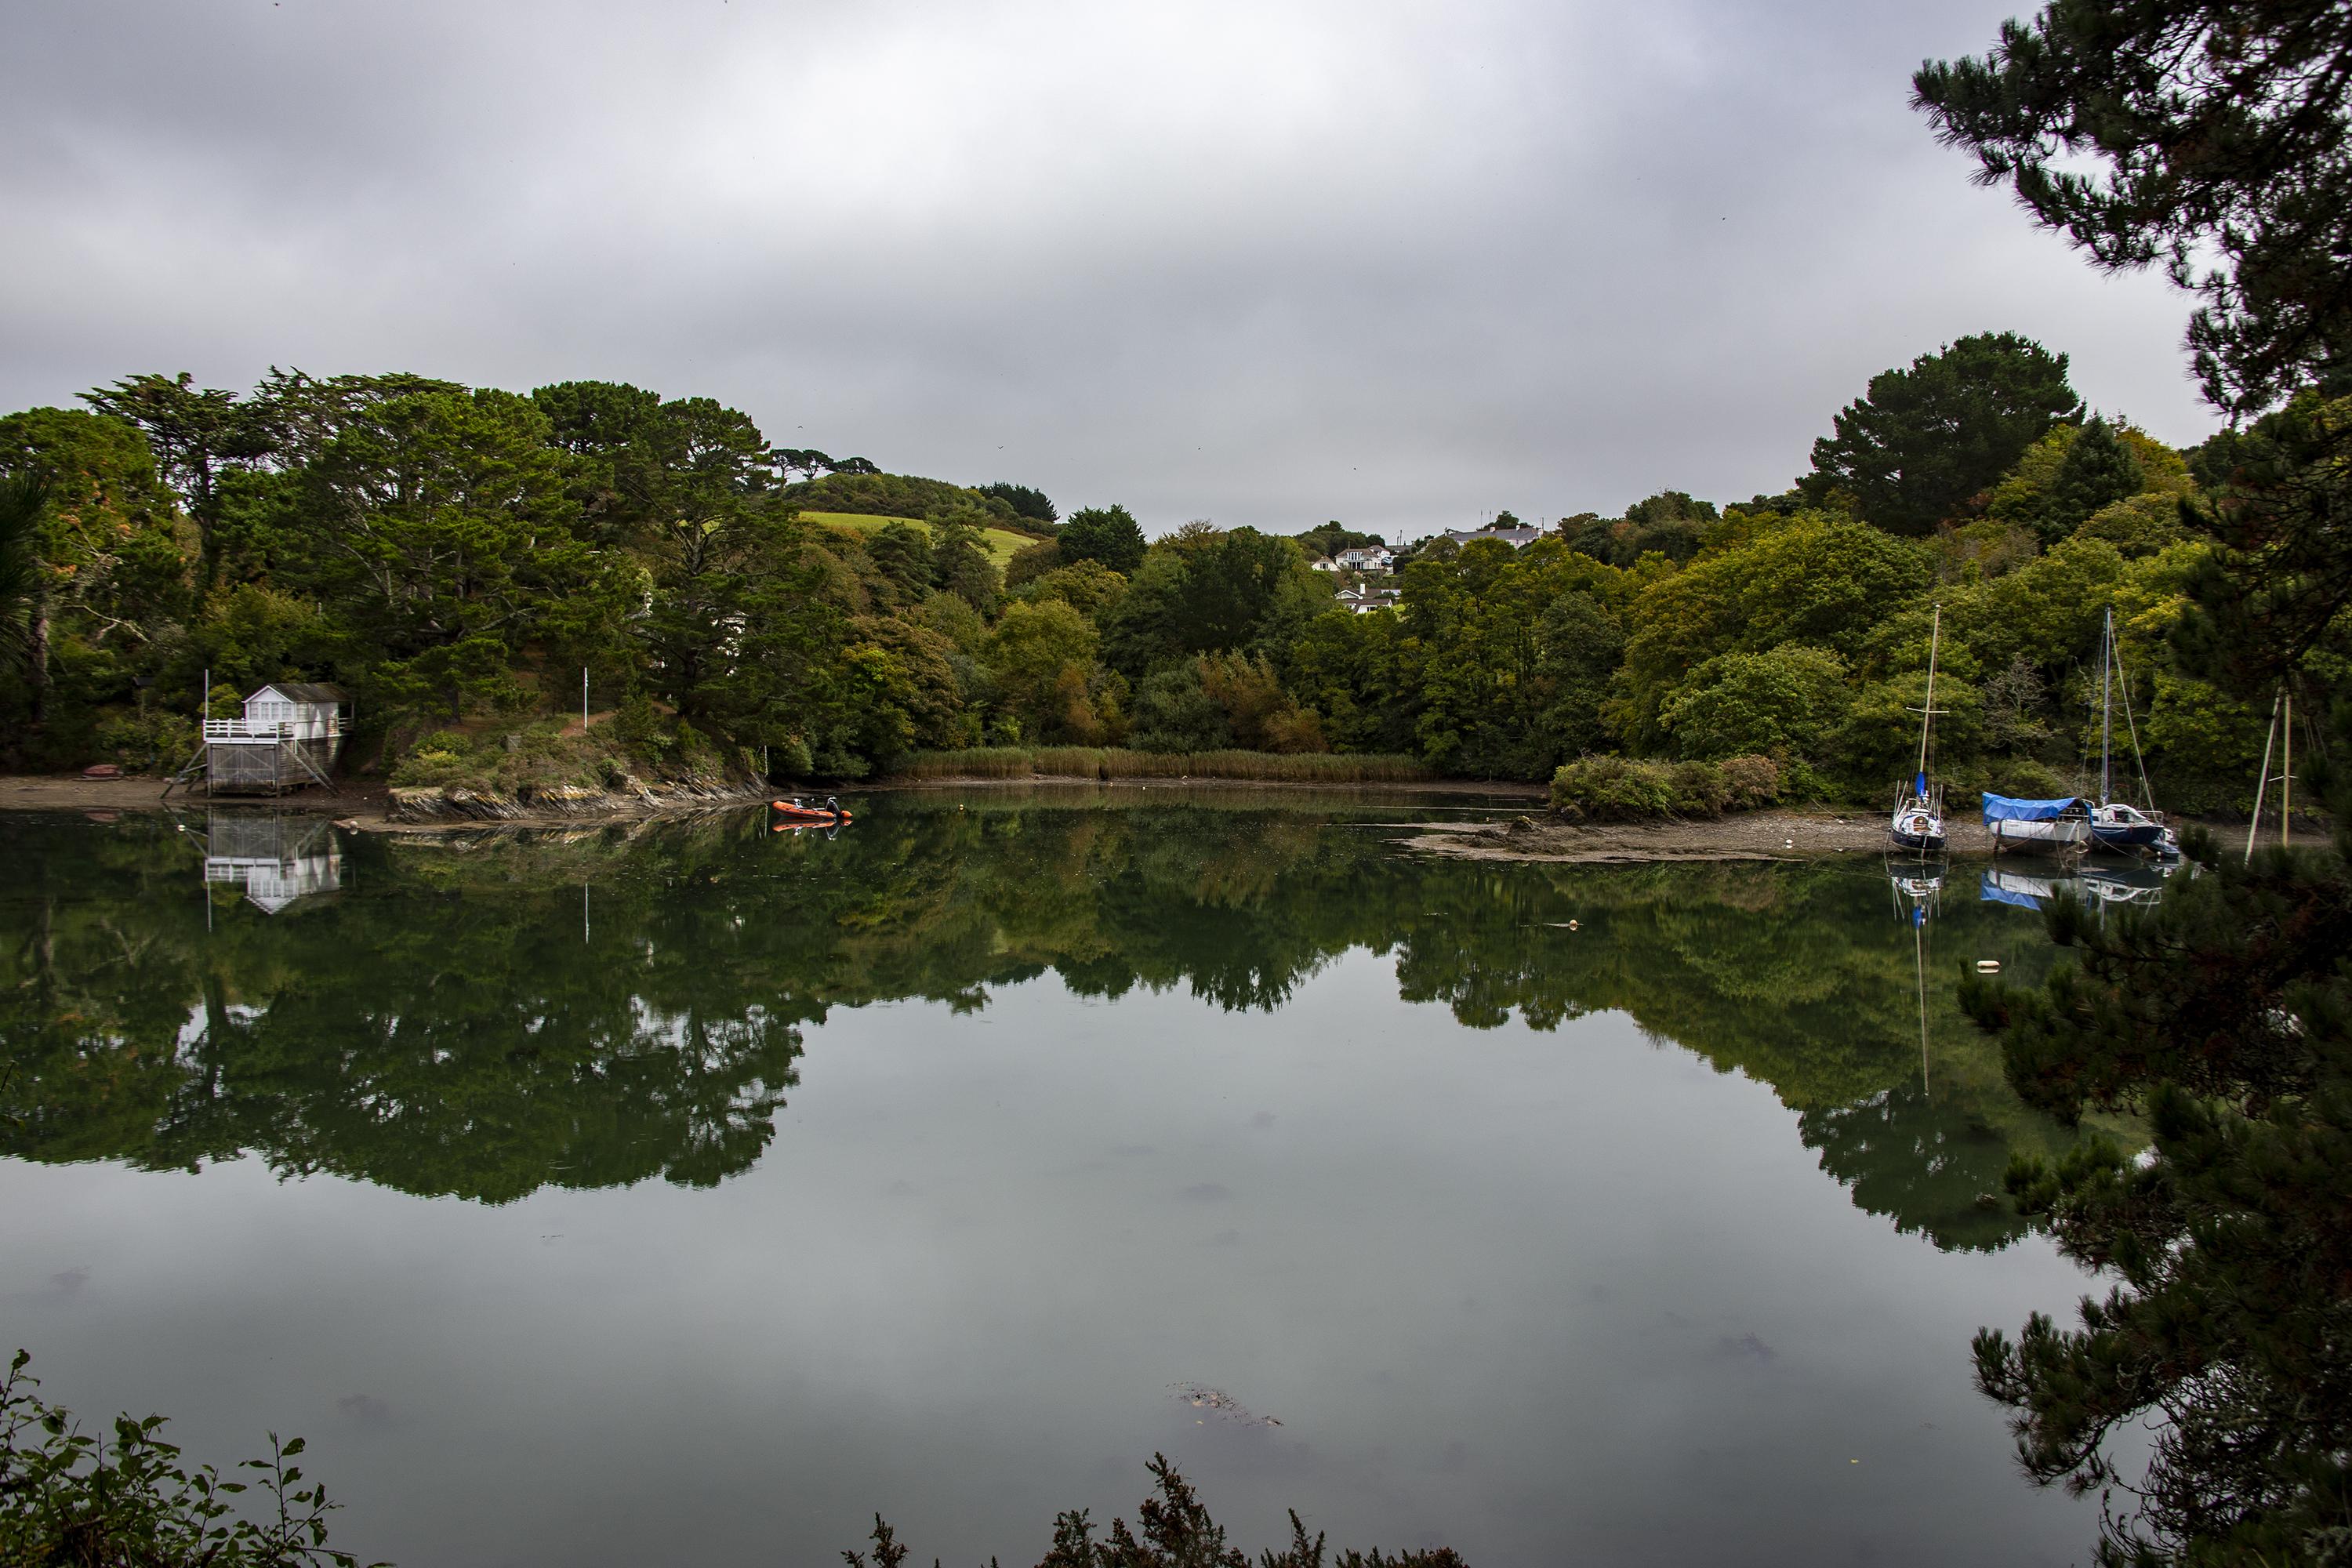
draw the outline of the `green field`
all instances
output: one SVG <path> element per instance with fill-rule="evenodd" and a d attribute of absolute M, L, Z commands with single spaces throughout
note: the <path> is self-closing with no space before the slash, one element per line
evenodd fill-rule
<path fill-rule="evenodd" d="M 886 525 L 896 522 L 917 528 L 929 527 L 919 520 L 868 514 L 851 514 L 819 511 L 803 511 L 798 515 L 810 522 L 862 533 L 877 531 Z M 1002 569 L 1020 549 L 1040 542 L 1037 538 L 1008 530 L 992 528 L 982 531 L 991 560 Z"/>

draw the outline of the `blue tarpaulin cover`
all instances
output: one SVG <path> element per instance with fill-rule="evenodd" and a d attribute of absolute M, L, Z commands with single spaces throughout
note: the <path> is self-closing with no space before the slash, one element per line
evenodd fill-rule
<path fill-rule="evenodd" d="M 1990 873 L 1980 873 L 1980 901 L 1991 901 L 2039 910 L 2042 907 L 2042 900 L 2032 893 L 2020 889 L 2007 887 L 1998 883 Z"/>
<path fill-rule="evenodd" d="M 1997 821 L 2053 821 L 2061 817 L 2067 809 L 2077 805 L 2079 797 L 2063 797 L 2053 799 L 2025 799 L 2001 796 L 1989 793 L 1982 797 L 1983 821 L 1988 824 Z"/>

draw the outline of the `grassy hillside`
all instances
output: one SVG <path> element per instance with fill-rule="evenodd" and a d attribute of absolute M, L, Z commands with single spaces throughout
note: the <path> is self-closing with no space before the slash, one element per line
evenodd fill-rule
<path fill-rule="evenodd" d="M 918 529 L 928 529 L 928 524 L 919 520 L 889 516 L 804 510 L 799 516 L 811 522 L 862 534 L 875 532 L 889 523 L 899 523 Z M 992 561 L 1001 569 L 1018 550 L 1039 542 L 1037 538 L 1008 530 L 991 528 L 983 531 L 983 539 Z"/>

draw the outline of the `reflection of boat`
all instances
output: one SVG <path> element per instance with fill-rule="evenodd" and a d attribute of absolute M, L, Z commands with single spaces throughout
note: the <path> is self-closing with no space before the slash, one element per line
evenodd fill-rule
<path fill-rule="evenodd" d="M 1932 721 L 1934 688 L 1940 632 L 1940 607 L 1938 604 L 1931 627 L 1931 648 L 1925 699 L 1922 708 L 1922 730 L 1917 763 L 1907 793 L 1900 793 L 1890 823 L 1890 837 L 1896 847 L 1924 854 L 1942 852 L 1946 847 L 1941 785 L 1931 788 L 1927 770 Z"/>
<path fill-rule="evenodd" d="M 1979 901 L 1997 902 L 2037 910 L 2045 907 L 2059 891 L 2071 884 L 2072 879 L 2063 876 L 2026 872 L 1999 868 L 1987 869 L 1980 874 Z"/>
<path fill-rule="evenodd" d="M 1982 801 L 1983 822 L 1992 837 L 1995 855 L 2011 847 L 2062 852 L 2084 847 L 2089 839 L 2091 828 L 2091 803 L 2076 796 L 2039 799 L 2010 797 L 1986 793 Z"/>
<path fill-rule="evenodd" d="M 2061 893 L 2070 893 L 2087 907 L 2152 906 L 2159 901 L 2168 876 L 2165 870 L 2150 866 L 2119 868 L 2085 865 L 2073 874 L 2018 870 L 2012 868 L 1993 868 L 1981 872 L 1979 900 L 2040 910 Z"/>
<path fill-rule="evenodd" d="M 1899 918 L 1915 926 L 1926 924 L 1939 900 L 1948 866 L 1945 861 L 1889 856 L 1886 861 L 1891 889 Z"/>
<path fill-rule="evenodd" d="M 828 796 L 822 805 L 808 804 L 796 797 L 772 801 L 771 809 L 782 823 L 815 824 L 845 823 L 851 820 L 850 814 L 841 806 L 835 797 Z"/>
<path fill-rule="evenodd" d="M 2151 907 L 2160 901 L 2169 874 L 2155 867 L 2138 866 L 2119 868 L 2085 865 L 2076 878 L 2084 901 L 2106 906 L 2131 905 Z"/>

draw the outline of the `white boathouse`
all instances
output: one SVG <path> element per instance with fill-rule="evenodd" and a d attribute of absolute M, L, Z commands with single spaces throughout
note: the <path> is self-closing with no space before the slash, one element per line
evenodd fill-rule
<path fill-rule="evenodd" d="M 316 783 L 332 788 L 331 774 L 342 741 L 344 694 L 339 688 L 327 684 L 282 682 L 264 686 L 246 698 L 241 717 L 205 720 L 201 759 L 208 795 L 251 793 L 275 794 Z"/>

